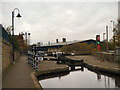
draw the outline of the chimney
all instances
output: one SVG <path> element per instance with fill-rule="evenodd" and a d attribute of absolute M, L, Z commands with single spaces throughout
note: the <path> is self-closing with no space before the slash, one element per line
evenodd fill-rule
<path fill-rule="evenodd" d="M 57 44 L 59 42 L 57 38 L 56 41 Z"/>
<path fill-rule="evenodd" d="M 66 42 L 66 38 L 63 38 L 63 42 Z"/>
<path fill-rule="evenodd" d="M 50 41 L 49 40 L 48 45 L 50 45 Z"/>

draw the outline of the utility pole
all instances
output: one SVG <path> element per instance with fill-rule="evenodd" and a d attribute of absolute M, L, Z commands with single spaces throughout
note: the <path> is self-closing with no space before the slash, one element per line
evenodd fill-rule
<path fill-rule="evenodd" d="M 113 37 L 114 47 L 114 62 L 116 57 L 115 55 L 116 53 L 115 40 L 116 32 L 116 28 L 114 26 L 115 26 L 115 22 L 114 21 L 110 21 L 113 23 Z"/>
<path fill-rule="evenodd" d="M 27 48 L 28 50 L 27 45 L 27 32 L 25 32 L 26 44 L 26 56 L 27 54 Z"/>
<path fill-rule="evenodd" d="M 106 45 L 107 43 L 106 48 L 107 53 L 108 51 L 108 26 L 106 26 Z"/>
<path fill-rule="evenodd" d="M 103 33 L 103 42 L 105 39 L 105 33 Z"/>
<path fill-rule="evenodd" d="M 25 32 L 26 44 L 26 49 L 27 47 L 27 32 Z"/>
<path fill-rule="evenodd" d="M 20 18 L 21 17 L 20 12 L 18 8 L 15 8 L 12 12 L 12 42 L 13 54 L 12 52 L 13 60 L 13 64 L 15 64 L 14 51 L 14 44 L 15 46 L 14 39 L 14 19 L 15 15 L 14 17 L 15 13 L 15 9 L 16 10 L 18 11 L 18 15 L 16 17 Z"/>

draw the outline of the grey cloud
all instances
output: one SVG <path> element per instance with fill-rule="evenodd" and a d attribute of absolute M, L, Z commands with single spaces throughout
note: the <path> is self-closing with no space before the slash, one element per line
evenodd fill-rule
<path fill-rule="evenodd" d="M 31 32 L 31 39 L 32 43 L 38 42 L 39 41 L 43 41 L 45 42 L 50 41 L 54 42 L 56 38 L 62 39 L 60 38 L 65 37 L 69 40 L 79 40 L 91 38 L 94 38 L 96 34 L 101 33 L 102 33 L 105 31 L 104 26 L 105 28 L 105 24 L 111 25 L 109 22 L 112 20 L 116 20 L 117 18 L 117 3 L 112 2 L 112 3 L 107 2 L 97 3 L 94 2 L 92 3 L 68 3 L 69 2 L 65 3 L 66 2 L 60 3 L 50 2 L 45 3 L 41 2 L 37 3 L 33 2 L 35 3 L 9 3 L 3 4 L 3 22 L 8 24 L 9 26 L 10 24 L 10 18 L 7 19 L 9 20 L 6 20 L 6 17 L 10 17 L 11 10 L 15 7 L 17 7 L 20 9 L 21 13 L 23 16 L 20 20 L 16 20 L 16 34 L 24 29 L 27 30 Z M 23 29 L 21 30 L 18 29 Z"/>

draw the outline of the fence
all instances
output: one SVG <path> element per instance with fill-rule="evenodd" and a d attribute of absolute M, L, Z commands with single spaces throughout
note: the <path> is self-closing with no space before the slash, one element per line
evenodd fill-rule
<path fill-rule="evenodd" d="M 32 69 L 36 69 L 36 72 L 38 72 L 38 62 L 40 62 L 40 60 L 43 60 L 43 56 L 44 58 L 43 53 L 36 54 L 34 51 L 28 51 L 28 64 L 32 65 L 30 66 L 34 68 Z"/>

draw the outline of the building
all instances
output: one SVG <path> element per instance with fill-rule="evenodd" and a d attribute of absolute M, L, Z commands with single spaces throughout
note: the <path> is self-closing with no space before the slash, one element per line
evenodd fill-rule
<path fill-rule="evenodd" d="M 79 43 L 77 42 L 81 43 L 94 44 L 96 44 L 96 40 L 88 39 L 90 40 L 78 41 L 66 41 L 65 38 L 62 42 L 58 42 L 58 40 L 56 40 L 56 43 L 46 44 L 40 45 L 42 46 L 38 45 L 37 46 L 37 50 L 39 51 L 43 51 L 54 52 L 52 51 L 56 52 L 59 52 L 62 47 L 62 46 L 67 45 L 71 45 L 75 43 Z"/>
<path fill-rule="evenodd" d="M 26 48 L 25 43 L 23 36 L 24 35 L 18 34 L 20 35 L 14 35 L 14 36 L 17 40 L 19 46 L 18 47 L 20 54 L 23 54 L 24 53 Z"/>

